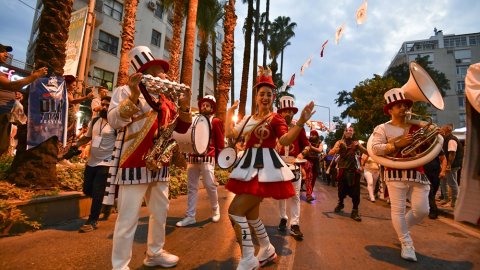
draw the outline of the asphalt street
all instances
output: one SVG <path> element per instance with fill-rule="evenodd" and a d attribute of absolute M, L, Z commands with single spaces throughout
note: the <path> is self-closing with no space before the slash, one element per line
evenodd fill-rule
<path fill-rule="evenodd" d="M 383 201 L 372 203 L 366 199 L 366 189 L 362 187 L 362 200 L 360 205 L 361 223 L 350 219 L 351 201 L 347 198 L 344 212 L 338 213 L 332 212 L 337 202 L 336 188 L 328 186 L 318 180 L 314 191 L 316 200 L 310 204 L 305 201 L 305 194 L 302 192 L 301 213 L 301 228 L 305 235 L 303 241 L 297 241 L 286 233 L 281 233 L 276 229 L 279 222 L 278 202 L 271 199 L 265 199 L 261 206 L 261 215 L 272 243 L 276 249 L 279 258 L 262 269 L 474 269 L 480 269 L 480 234 L 479 230 L 444 217 L 434 220 L 426 219 L 420 224 L 411 229 L 417 253 L 418 262 L 408 262 L 400 258 L 400 247 L 391 223 L 389 205 Z M 76 220 L 37 231 L 16 236 L 0 238 L 0 269 L 111 269 L 110 259 L 111 255 L 112 237 L 116 215 L 112 214 L 109 220 L 100 222 L 97 230 L 87 233 L 77 232 L 86 219 Z M 182 219 L 186 208 L 186 195 L 171 200 L 167 228 L 166 250 L 181 257 L 176 269 L 235 269 L 240 257 L 240 249 L 235 240 L 234 233 L 227 216 L 227 209 L 233 195 L 220 186 L 219 193 L 222 217 L 219 223 L 211 223 L 207 196 L 204 189 L 200 190 L 197 214 L 197 224 L 182 228 L 175 227 L 176 222 Z M 156 269 L 143 266 L 147 238 L 148 218 L 148 210 L 143 206 L 134 243 L 132 260 L 130 264 L 131 269 Z"/>

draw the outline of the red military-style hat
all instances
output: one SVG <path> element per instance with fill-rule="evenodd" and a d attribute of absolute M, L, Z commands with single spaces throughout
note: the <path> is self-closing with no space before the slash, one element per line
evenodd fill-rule
<path fill-rule="evenodd" d="M 271 72 L 270 68 L 264 69 L 265 68 L 261 66 L 257 67 L 259 68 L 257 76 L 257 82 L 254 87 L 258 89 L 260 87 L 266 85 L 272 88 L 272 89 L 276 89 L 276 87 L 273 81 L 272 76 L 272 70 Z"/>

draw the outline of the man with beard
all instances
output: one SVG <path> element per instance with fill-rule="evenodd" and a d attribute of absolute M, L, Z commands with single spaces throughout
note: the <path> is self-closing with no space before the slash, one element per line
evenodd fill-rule
<path fill-rule="evenodd" d="M 367 154 L 366 149 L 360 145 L 358 141 L 353 139 L 354 128 L 350 126 L 345 129 L 342 139 L 336 142 L 333 148 L 329 151 L 329 155 L 335 154 L 339 154 L 337 179 L 338 181 L 338 205 L 335 207 L 334 212 L 339 213 L 344 207 L 344 200 L 347 195 L 351 197 L 353 205 L 351 214 L 351 218 L 356 221 L 360 222 L 361 218 L 358 211 L 358 207 L 360 202 L 360 161 L 357 155 L 357 150 Z"/>
<path fill-rule="evenodd" d="M 89 217 L 85 224 L 80 228 L 79 232 L 90 232 L 97 228 L 97 224 L 101 211 L 103 198 L 107 181 L 109 168 L 111 165 L 114 145 L 116 137 L 116 132 L 109 124 L 107 118 L 107 112 L 111 98 L 108 96 L 104 96 L 101 101 L 102 108 L 99 112 L 99 117 L 93 119 L 90 124 L 86 135 L 77 142 L 77 146 L 84 145 L 91 141 L 90 156 L 84 172 L 84 177 L 83 190 L 84 194 L 92 198 L 92 202 Z"/>
<path fill-rule="evenodd" d="M 286 161 L 287 164 L 297 167 L 296 174 L 298 177 L 292 182 L 295 189 L 295 195 L 286 200 L 279 200 L 280 222 L 278 228 L 281 231 L 286 231 L 287 227 L 288 217 L 286 213 L 287 201 L 290 209 L 290 234 L 297 240 L 301 240 L 304 236 L 300 229 L 300 192 L 302 176 L 301 175 L 301 170 L 298 164 L 296 166 L 290 162 Z M 310 143 L 306 135 L 305 129 L 302 127 L 300 133 L 291 145 L 279 147 L 278 151 L 281 156 L 290 159 L 295 159 L 297 158 L 303 160 L 305 155 L 307 154 Z M 298 112 L 298 108 L 294 107 L 294 98 L 290 96 L 282 96 L 280 99 L 280 105 L 277 111 L 285 120 L 290 129 L 296 125 L 292 123 L 294 115 Z"/>
<path fill-rule="evenodd" d="M 214 175 L 215 163 L 218 157 L 218 153 L 224 148 L 224 124 L 220 119 L 213 116 L 216 110 L 216 101 L 214 96 L 210 95 L 207 95 L 198 101 L 198 106 L 200 110 L 200 113 L 209 119 L 211 126 L 211 135 L 208 149 L 205 154 L 201 155 L 189 154 L 188 159 L 187 171 L 188 183 L 188 197 L 186 217 L 175 224 L 179 227 L 191 225 L 196 223 L 195 214 L 196 216 L 196 204 L 198 196 L 198 191 L 199 177 L 201 176 L 210 201 L 212 212 L 212 222 L 218 222 L 220 218 L 220 211 L 218 201 L 217 187 Z"/>

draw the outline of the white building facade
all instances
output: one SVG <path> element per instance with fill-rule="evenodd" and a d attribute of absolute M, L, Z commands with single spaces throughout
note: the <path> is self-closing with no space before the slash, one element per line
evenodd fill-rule
<path fill-rule="evenodd" d="M 93 32 L 91 45 L 90 60 L 87 64 L 88 75 L 85 83 L 89 86 L 107 85 L 111 91 L 116 84 L 120 58 L 122 21 L 124 14 L 124 0 L 96 0 L 95 7 L 95 27 Z M 140 0 L 137 8 L 135 32 L 135 46 L 148 46 L 155 57 L 170 60 L 170 45 L 173 34 L 172 30 L 173 10 L 167 10 L 163 5 L 161 0 Z M 197 107 L 197 100 L 199 80 L 199 39 L 197 38 L 195 46 L 195 58 L 192 77 L 192 97 L 191 108 Z M 43 5 L 42 0 L 38 0 L 36 13 L 33 22 L 27 57 L 33 63 L 36 38 L 38 34 L 38 23 Z M 204 95 L 213 94 L 213 64 L 211 44 L 209 42 L 209 50 L 204 81 Z M 220 23 L 216 30 L 217 34 L 216 47 L 217 63 L 221 61 L 221 47 L 223 40 L 223 30 Z M 81 9 L 88 6 L 89 0 L 74 0 L 74 11 Z M 183 51 L 183 37 L 185 30 L 185 19 L 182 34 L 182 53 Z M 220 65 L 216 65 L 219 71 Z"/>
<path fill-rule="evenodd" d="M 436 110 L 434 107 L 430 106 L 429 110 L 434 122 L 440 125 L 449 123 L 453 123 L 455 128 L 461 127 L 465 127 L 465 78 L 467 70 L 470 65 L 480 61 L 480 33 L 476 33 L 456 35 L 443 35 L 443 31 L 435 29 L 435 35 L 427 39 L 421 40 L 407 41 L 403 43 L 399 51 L 390 64 L 389 68 L 403 63 L 407 63 L 414 60 L 419 56 L 423 57 L 428 55 L 431 67 L 445 74 L 450 83 L 450 90 L 446 90 L 446 95 L 444 96 L 445 108 L 443 111 Z"/>

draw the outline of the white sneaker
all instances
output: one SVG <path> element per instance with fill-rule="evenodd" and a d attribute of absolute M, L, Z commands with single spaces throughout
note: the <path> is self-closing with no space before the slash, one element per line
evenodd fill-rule
<path fill-rule="evenodd" d="M 249 258 L 242 258 L 239 263 L 239 264 L 236 269 L 237 270 L 255 270 L 260 268 L 260 265 L 258 259 L 255 257 L 251 257 Z"/>
<path fill-rule="evenodd" d="M 151 267 L 156 266 L 160 266 L 165 268 L 172 267 L 176 266 L 179 260 L 179 257 L 175 255 L 171 254 L 164 250 L 161 251 L 163 252 L 156 256 L 149 256 L 148 253 L 146 257 L 143 261 L 144 265 Z"/>
<path fill-rule="evenodd" d="M 176 226 L 181 227 L 182 227 L 194 224 L 196 223 L 196 221 L 194 217 L 186 217 L 180 221 L 176 223 Z"/>
<path fill-rule="evenodd" d="M 261 267 L 276 259 L 277 257 L 274 246 L 270 243 L 268 247 L 264 248 L 260 247 L 259 252 L 258 250 L 257 258 Z"/>
<path fill-rule="evenodd" d="M 213 211 L 212 220 L 212 222 L 218 222 L 220 219 L 220 211 L 218 206 L 217 209 Z"/>
<path fill-rule="evenodd" d="M 411 245 L 406 245 L 402 244 L 401 257 L 406 260 L 416 262 L 417 260 L 414 247 Z"/>

